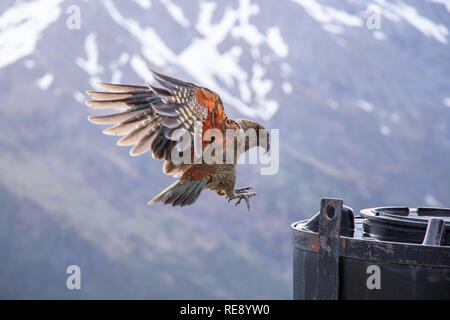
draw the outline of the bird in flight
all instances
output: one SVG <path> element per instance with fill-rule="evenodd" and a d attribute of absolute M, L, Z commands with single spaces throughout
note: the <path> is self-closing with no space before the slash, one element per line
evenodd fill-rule
<path fill-rule="evenodd" d="M 235 188 L 236 180 L 236 166 L 239 156 L 252 148 L 260 146 L 267 152 L 270 147 L 270 137 L 267 129 L 256 121 L 245 119 L 231 119 L 226 115 L 219 95 L 211 90 L 152 71 L 154 78 L 158 83 L 158 87 L 150 85 L 144 86 L 98 83 L 105 91 L 87 91 L 93 100 L 85 101 L 87 105 L 96 109 L 124 109 L 120 113 L 88 117 L 89 121 L 95 124 L 109 124 L 113 126 L 103 131 L 107 135 L 123 136 L 116 144 L 120 146 L 131 146 L 130 155 L 135 156 L 151 151 L 153 158 L 164 160 L 163 173 L 180 178 L 147 203 L 150 205 L 159 202 L 176 206 L 186 206 L 195 202 L 203 189 L 216 191 L 218 195 L 227 197 L 228 201 L 236 200 L 236 206 L 244 199 L 250 211 L 250 198 L 256 194 L 251 187 Z"/>

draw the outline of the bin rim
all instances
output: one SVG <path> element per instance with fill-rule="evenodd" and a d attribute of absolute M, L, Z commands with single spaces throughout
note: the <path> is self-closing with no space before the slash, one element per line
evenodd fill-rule
<path fill-rule="evenodd" d="M 374 264 L 384 262 L 389 263 L 447 268 L 450 267 L 450 246 L 443 246 L 408 243 L 387 241 L 370 238 L 355 238 L 340 235 L 340 245 L 339 256 L 343 258 L 366 260 L 373 261 Z M 292 235 L 292 240 L 294 248 L 317 253 L 319 248 L 318 243 L 319 238 L 318 233 L 310 230 L 298 228 L 309 219 L 293 222 L 291 225 Z M 364 219 L 365 218 L 355 218 L 355 226 L 362 223 Z"/>

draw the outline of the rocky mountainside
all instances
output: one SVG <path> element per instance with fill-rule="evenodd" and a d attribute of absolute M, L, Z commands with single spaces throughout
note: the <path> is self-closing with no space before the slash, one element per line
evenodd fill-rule
<path fill-rule="evenodd" d="M 92 1 L 45 0 L 21 1 L 8 0 L 0 3 L 0 209 L 0 298 L 291 298 L 291 223 L 315 214 L 322 196 L 340 197 L 356 210 L 368 207 L 390 205 L 427 206 L 450 206 L 450 2 L 446 0 L 410 1 L 338 1 L 315 0 L 255 1 L 104 0 Z M 95 88 L 98 81 L 142 84 L 153 81 L 147 66 L 215 90 L 221 96 L 230 117 L 251 117 L 280 132 L 279 169 L 276 175 L 262 176 L 257 165 L 238 167 L 238 186 L 252 185 L 259 195 L 252 199 L 252 213 L 243 206 L 237 208 L 208 191 L 190 208 L 147 207 L 145 203 L 174 180 L 161 173 L 161 165 L 147 154 L 131 159 L 126 148 L 116 148 L 114 137 L 102 135 L 101 130 L 85 119 L 94 112 L 84 105 L 84 90 Z M 82 271 L 82 291 L 68 291 L 65 286 L 67 265 L 78 264 Z"/>

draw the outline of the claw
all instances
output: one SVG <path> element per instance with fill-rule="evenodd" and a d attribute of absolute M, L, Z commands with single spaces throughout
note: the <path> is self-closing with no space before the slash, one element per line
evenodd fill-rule
<path fill-rule="evenodd" d="M 254 188 L 251 187 L 245 187 L 241 188 L 235 189 L 235 193 L 239 194 L 240 193 L 244 193 L 244 192 Z"/>
<path fill-rule="evenodd" d="M 229 199 L 229 201 L 233 200 L 234 199 L 238 199 L 238 200 L 235 204 L 235 206 L 238 206 L 242 200 L 243 199 L 245 200 L 247 205 L 248 211 L 250 211 L 250 203 L 249 199 L 253 196 L 257 195 L 256 194 L 255 192 L 251 193 L 242 193 L 236 194 L 236 197 L 232 199 Z M 248 191 L 248 188 L 247 189 Z"/>

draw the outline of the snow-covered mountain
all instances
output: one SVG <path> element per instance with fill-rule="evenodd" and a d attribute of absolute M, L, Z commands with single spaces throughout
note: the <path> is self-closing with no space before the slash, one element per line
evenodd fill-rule
<path fill-rule="evenodd" d="M 322 196 L 342 197 L 354 209 L 381 205 L 450 206 L 450 0 L 405 1 L 307 0 L 263 1 L 98 0 L 84 1 L 54 0 L 10 1 L 0 2 L 0 190 L 1 203 L 0 226 L 0 263 L 0 297 L 209 298 L 289 298 L 291 277 L 290 223 L 314 214 Z M 84 91 L 96 87 L 97 81 L 144 84 L 153 80 L 147 66 L 218 91 L 230 116 L 257 118 L 271 128 L 280 128 L 280 172 L 273 176 L 260 176 L 256 166 L 239 167 L 238 185 L 252 185 L 259 192 L 250 214 L 207 192 L 191 208 L 146 207 L 146 202 L 173 180 L 161 173 L 161 164 L 146 156 L 130 158 L 126 149 L 115 147 L 115 139 L 104 135 L 85 119 L 93 111 L 84 106 Z M 65 289 L 65 268 L 70 264 L 79 264 L 85 274 L 84 290 L 75 293 Z"/>

